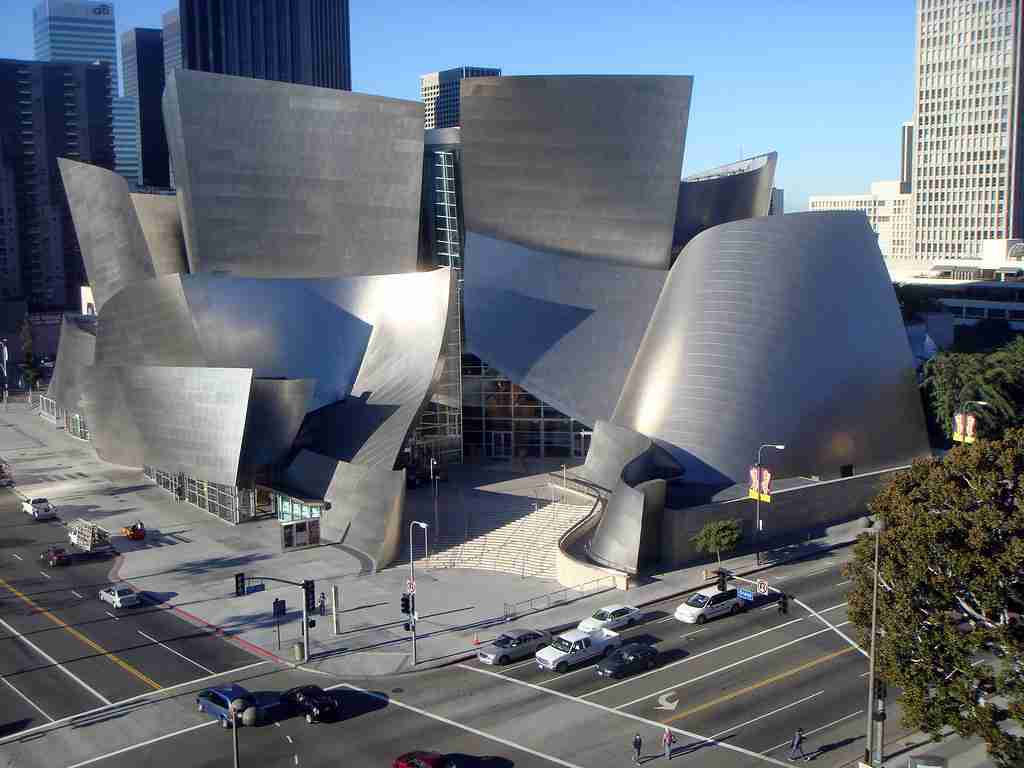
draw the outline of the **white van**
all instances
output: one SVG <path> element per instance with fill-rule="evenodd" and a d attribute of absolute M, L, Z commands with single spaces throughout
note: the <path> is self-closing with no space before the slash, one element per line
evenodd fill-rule
<path fill-rule="evenodd" d="M 680 622 L 702 624 L 709 619 L 726 614 L 734 615 L 745 610 L 745 604 L 738 597 L 736 588 L 729 588 L 722 593 L 715 586 L 706 588 L 694 593 L 683 603 L 679 605 L 675 612 L 674 617 Z"/>

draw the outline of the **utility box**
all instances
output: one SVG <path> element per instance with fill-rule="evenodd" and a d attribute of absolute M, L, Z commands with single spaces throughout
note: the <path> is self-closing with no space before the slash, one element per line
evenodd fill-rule
<path fill-rule="evenodd" d="M 293 659 L 298 662 L 304 661 L 304 647 L 302 642 L 295 642 L 292 646 L 292 651 Z"/>

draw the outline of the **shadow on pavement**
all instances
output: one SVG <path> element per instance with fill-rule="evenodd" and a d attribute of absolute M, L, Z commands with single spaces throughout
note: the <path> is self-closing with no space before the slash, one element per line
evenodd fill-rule
<path fill-rule="evenodd" d="M 23 729 L 26 728 L 33 722 L 31 718 L 24 718 L 1 724 L 0 725 L 0 738 L 14 734 Z"/>
<path fill-rule="evenodd" d="M 455 768 L 513 768 L 514 762 L 504 757 L 490 756 L 479 756 L 457 753 L 451 753 L 445 755 L 446 760 Z"/>
<path fill-rule="evenodd" d="M 859 740 L 858 738 L 849 737 L 844 739 L 826 744 L 821 745 L 819 748 L 809 755 L 810 760 L 814 760 L 828 753 L 847 746 Z"/>

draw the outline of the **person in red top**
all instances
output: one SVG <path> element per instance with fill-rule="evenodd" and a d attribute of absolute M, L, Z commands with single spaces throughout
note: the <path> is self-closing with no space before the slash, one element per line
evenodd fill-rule
<path fill-rule="evenodd" d="M 675 738 L 670 729 L 666 727 L 662 738 L 664 753 L 666 760 L 671 760 L 672 746 L 675 742 Z"/>

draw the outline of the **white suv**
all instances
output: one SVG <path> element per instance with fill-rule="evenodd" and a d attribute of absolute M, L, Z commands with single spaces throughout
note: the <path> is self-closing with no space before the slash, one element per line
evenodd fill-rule
<path fill-rule="evenodd" d="M 105 589 L 99 591 L 99 598 L 103 601 L 108 603 L 115 608 L 121 608 L 135 606 L 140 603 L 139 595 L 128 584 L 123 584 L 113 585 Z"/>
<path fill-rule="evenodd" d="M 687 623 L 703 624 L 706 620 L 725 614 L 737 614 L 745 609 L 743 602 L 739 599 L 735 588 L 729 588 L 720 593 L 716 587 L 709 587 L 694 593 L 683 603 L 679 605 L 674 615 L 677 620 Z"/>
<path fill-rule="evenodd" d="M 39 497 L 39 498 L 28 499 L 22 502 L 22 508 L 25 513 L 31 516 L 36 520 L 46 520 L 56 518 L 56 511 L 46 498 Z"/>

